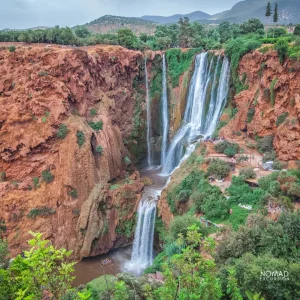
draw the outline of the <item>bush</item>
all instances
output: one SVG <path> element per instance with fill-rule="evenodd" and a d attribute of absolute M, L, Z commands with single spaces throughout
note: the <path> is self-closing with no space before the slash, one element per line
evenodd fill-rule
<path fill-rule="evenodd" d="M 77 131 L 77 143 L 79 146 L 80 148 L 85 142 L 85 136 L 84 132 L 80 131 Z"/>
<path fill-rule="evenodd" d="M 300 36 L 300 24 L 297 24 L 295 27 L 294 31 L 294 35 L 299 36 Z"/>
<path fill-rule="evenodd" d="M 48 76 L 50 74 L 46 71 L 41 71 L 37 74 L 42 77 L 44 76 Z"/>
<path fill-rule="evenodd" d="M 243 179 L 247 180 L 248 179 L 254 179 L 256 178 L 256 174 L 253 168 L 249 167 L 249 168 L 242 169 L 239 173 L 239 177 L 240 175 Z"/>
<path fill-rule="evenodd" d="M 272 106 L 274 107 L 276 98 L 275 87 L 276 84 L 278 79 L 276 78 L 272 80 L 270 87 L 270 97 Z"/>
<path fill-rule="evenodd" d="M 93 107 L 90 111 L 90 115 L 92 116 L 96 116 L 97 114 L 97 110 L 94 108 Z"/>
<path fill-rule="evenodd" d="M 214 146 L 215 151 L 216 151 L 219 153 L 223 153 L 228 156 L 231 157 L 235 156 L 239 150 L 239 145 L 235 143 L 231 143 L 227 141 L 223 141 L 218 143 Z"/>
<path fill-rule="evenodd" d="M 70 196 L 74 199 L 78 198 L 78 191 L 76 189 L 72 189 L 69 193 Z"/>
<path fill-rule="evenodd" d="M 101 155 L 103 152 L 103 147 L 101 146 L 97 146 L 96 148 L 96 152 Z"/>
<path fill-rule="evenodd" d="M 230 209 L 228 201 L 223 197 L 218 197 L 220 198 L 215 199 L 212 201 L 205 201 L 201 208 L 206 218 L 210 220 L 215 219 L 222 220 L 226 219 L 229 215 L 229 209 Z"/>
<path fill-rule="evenodd" d="M 190 195 L 188 191 L 185 190 L 181 190 L 177 196 L 177 198 L 178 202 L 183 203 L 184 203 L 188 202 L 189 198 Z"/>
<path fill-rule="evenodd" d="M 66 124 L 60 124 L 59 128 L 56 134 L 57 138 L 62 139 L 64 139 L 67 135 L 69 131 L 68 126 L 67 128 Z"/>
<path fill-rule="evenodd" d="M 281 64 L 283 64 L 288 55 L 289 45 L 287 41 L 288 40 L 283 39 L 279 39 L 276 44 L 275 47 L 276 51 L 277 50 Z"/>
<path fill-rule="evenodd" d="M 247 123 L 251 123 L 255 114 L 255 108 L 251 107 L 253 108 L 249 108 L 247 115 Z"/>
<path fill-rule="evenodd" d="M 208 169 L 207 171 L 208 175 L 210 175 L 214 176 L 218 179 L 222 179 L 228 176 L 230 172 L 230 167 L 228 163 L 219 159 L 214 159 L 210 160 Z"/>
<path fill-rule="evenodd" d="M 201 225 L 201 224 L 199 220 L 193 216 L 187 214 L 182 216 L 178 216 L 173 219 L 170 224 L 169 233 L 171 241 L 173 241 L 177 240 L 179 234 L 181 234 L 185 237 L 189 227 L 195 224 L 198 227 L 200 227 L 203 234 L 207 232 L 205 230 Z"/>
<path fill-rule="evenodd" d="M 125 156 L 124 160 L 124 164 L 125 162 L 126 166 L 129 166 L 131 163 L 131 161 L 129 157 L 127 156 Z"/>
<path fill-rule="evenodd" d="M 191 49 L 185 52 L 184 52 L 180 49 L 170 49 L 166 51 L 166 58 L 168 65 L 168 75 L 169 75 L 171 79 L 172 85 L 174 87 L 178 86 L 180 76 L 191 67 L 195 54 L 200 53 L 202 49 L 198 48 L 200 49 Z"/>
<path fill-rule="evenodd" d="M 12 45 L 13 46 L 9 46 L 8 48 L 9 52 L 15 52 L 16 48 L 16 47 Z"/>
<path fill-rule="evenodd" d="M 37 177 L 35 177 L 32 179 L 33 183 L 34 189 L 36 189 L 40 187 L 39 180 L 39 178 Z"/>
<path fill-rule="evenodd" d="M 6 181 L 6 172 L 2 171 L 4 172 L 0 172 L 0 182 L 2 182 Z"/>
<path fill-rule="evenodd" d="M 92 121 L 88 122 L 89 125 L 93 130 L 98 131 L 102 130 L 103 128 L 103 122 L 101 121 L 95 122 Z"/>
<path fill-rule="evenodd" d="M 262 161 L 265 162 L 270 161 L 274 161 L 276 158 L 276 152 L 274 151 L 270 152 L 267 152 L 265 153 L 263 158 Z"/>
<path fill-rule="evenodd" d="M 279 161 L 274 161 L 272 167 L 273 170 L 282 170 L 283 168 L 283 163 Z"/>
<path fill-rule="evenodd" d="M 258 140 L 257 145 L 257 150 L 261 153 L 272 152 L 274 150 L 273 143 L 274 137 L 272 135 L 268 135 Z"/>
<path fill-rule="evenodd" d="M 54 177 L 53 173 L 52 175 L 49 169 L 45 170 L 42 173 L 42 180 L 46 182 L 47 183 L 49 183 L 53 182 L 54 178 Z"/>
<path fill-rule="evenodd" d="M 276 121 L 276 125 L 277 127 L 284 123 L 284 122 L 288 116 L 290 114 L 287 112 L 282 113 L 280 116 L 279 115 Z"/>
<path fill-rule="evenodd" d="M 224 151 L 224 154 L 229 157 L 234 157 L 237 153 L 236 148 L 231 147 L 227 147 Z"/>
<path fill-rule="evenodd" d="M 33 219 L 34 219 L 38 216 L 47 217 L 56 213 L 55 209 L 54 209 L 47 207 L 44 206 L 44 207 L 33 208 L 27 215 L 28 218 Z"/>

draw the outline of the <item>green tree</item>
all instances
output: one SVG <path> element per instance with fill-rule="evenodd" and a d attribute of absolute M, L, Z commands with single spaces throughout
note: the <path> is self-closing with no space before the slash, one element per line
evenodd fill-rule
<path fill-rule="evenodd" d="M 185 48 L 190 47 L 191 43 L 193 43 L 193 30 L 189 21 L 189 18 L 185 17 L 184 18 L 180 18 L 178 23 L 179 25 L 178 39 L 179 45 L 180 47 Z"/>
<path fill-rule="evenodd" d="M 270 1 L 269 1 L 266 8 L 266 13 L 265 15 L 267 19 L 267 23 L 269 24 L 269 21 L 272 14 L 272 10 Z M 268 38 L 268 33 L 266 30 L 266 34 Z"/>
<path fill-rule="evenodd" d="M 156 292 L 161 300 L 187 299 L 212 299 L 210 300 L 220 299 L 222 295 L 221 288 L 219 281 L 216 277 L 217 268 L 213 259 L 207 259 L 202 256 L 198 250 L 200 246 L 207 254 L 213 254 L 215 246 L 214 241 L 210 238 L 208 238 L 203 241 L 201 239 L 201 235 L 197 226 L 194 225 L 190 227 L 189 226 L 186 238 L 183 238 L 180 234 L 177 244 L 182 246 L 185 242 L 188 246 L 183 250 L 181 254 L 176 254 L 164 265 L 164 285 L 157 290 Z"/>
<path fill-rule="evenodd" d="M 273 39 L 275 34 L 275 33 L 274 29 L 275 31 L 275 26 L 278 21 L 278 5 L 276 2 L 275 6 L 273 18 L 274 26 L 273 35 Z"/>
<path fill-rule="evenodd" d="M 246 34 L 251 33 L 257 33 L 262 34 L 264 30 L 264 26 L 259 19 L 255 18 L 252 18 L 242 24 L 241 25 L 241 29 L 242 33 Z"/>
<path fill-rule="evenodd" d="M 89 30 L 84 26 L 78 26 L 75 30 L 75 34 L 80 38 L 87 38 L 90 34 Z"/>
<path fill-rule="evenodd" d="M 297 24 L 295 27 L 294 31 L 294 35 L 299 36 L 300 36 L 300 24 Z"/>
<path fill-rule="evenodd" d="M 75 263 L 67 263 L 67 259 L 71 255 L 71 251 L 63 249 L 56 250 L 50 242 L 50 241 L 42 239 L 42 234 L 30 232 L 33 237 L 28 243 L 32 248 L 28 251 L 24 251 L 24 258 L 20 255 L 14 259 L 10 267 L 10 273 L 13 289 L 17 299 L 42 299 L 45 292 L 46 293 L 51 293 L 51 299 L 58 300 L 65 294 L 67 290 L 71 288 L 71 283 L 74 279 L 71 275 L 74 271 L 73 267 Z"/>
<path fill-rule="evenodd" d="M 137 38 L 133 32 L 132 31 L 132 30 L 125 28 L 118 30 L 118 40 L 119 44 L 129 49 L 135 49 L 137 46 Z"/>

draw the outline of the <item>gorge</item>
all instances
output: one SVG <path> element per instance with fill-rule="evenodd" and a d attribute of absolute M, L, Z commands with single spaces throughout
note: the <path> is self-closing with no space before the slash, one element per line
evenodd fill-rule
<path fill-rule="evenodd" d="M 176 254 L 182 253 L 172 236 L 172 222 L 181 217 L 198 221 L 207 217 L 206 223 L 226 226 L 232 222 L 234 230 L 244 225 L 248 216 L 239 205 L 247 206 L 255 196 L 259 197 L 259 205 L 253 200 L 252 206 L 255 213 L 261 209 L 275 222 L 281 217 L 268 211 L 275 200 L 274 189 L 280 196 L 280 208 L 290 200 L 298 203 L 297 171 L 287 179 L 281 172 L 273 191 L 264 181 L 264 177 L 275 176 L 276 172 L 264 173 L 252 181 L 260 187 L 258 193 L 237 181 L 242 180 L 239 172 L 251 163 L 237 160 L 246 156 L 259 160 L 272 155 L 286 164 L 287 169 L 294 168 L 300 159 L 299 136 L 300 89 L 298 81 L 300 69 L 299 62 L 288 58 L 282 63 L 276 49 L 259 47 L 241 56 L 236 67 L 234 58 L 227 50 L 171 49 L 164 51 L 145 51 L 131 50 L 118 46 L 94 46 L 82 48 L 36 45 L 18 45 L 15 52 L 0 49 L 0 221 L 5 220 L 5 235 L 12 258 L 28 249 L 29 230 L 40 232 L 57 248 L 72 250 L 71 259 L 76 261 L 105 254 L 108 258 L 111 250 L 125 251 L 126 259 L 116 260 L 117 270 L 107 271 L 114 274 L 124 270 L 140 276 L 149 265 L 154 277 L 163 270 L 157 267 L 156 254 L 159 259 L 169 251 Z M 229 183 L 235 187 L 239 184 L 254 197 L 235 198 Z M 230 235 L 229 231 L 208 228 L 209 234 L 217 238 L 224 233 L 218 242 L 223 243 Z M 218 177 L 212 170 L 212 162 L 224 161 L 222 166 L 227 173 Z M 230 150 L 228 155 L 216 149 L 219 142 L 210 140 L 219 136 Z M 225 261 L 228 248 L 226 253 L 219 253 L 217 259 Z M 237 210 L 243 216 L 234 220 Z M 249 229 L 256 222 L 249 218 Z M 207 234 L 200 223 L 202 237 Z M 259 152 L 264 146 L 269 151 Z M 185 238 L 186 230 L 180 233 Z M 79 272 L 86 272 L 83 266 Z M 166 252 L 165 245 L 170 245 Z"/>

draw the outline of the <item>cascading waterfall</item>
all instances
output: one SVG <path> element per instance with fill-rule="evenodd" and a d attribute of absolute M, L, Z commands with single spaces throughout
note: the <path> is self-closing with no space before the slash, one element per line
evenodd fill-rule
<path fill-rule="evenodd" d="M 163 70 L 162 91 L 162 124 L 163 134 L 162 138 L 161 159 L 161 165 L 165 165 L 167 153 L 168 139 L 169 125 L 168 106 L 167 83 L 167 79 L 166 62 L 165 54 L 163 54 L 163 66 L 162 70 Z"/>
<path fill-rule="evenodd" d="M 196 56 L 194 73 L 191 80 L 183 124 L 174 137 L 170 145 L 164 160 L 163 159 L 163 150 L 167 151 L 168 121 L 168 108 L 166 88 L 166 78 L 163 82 L 164 91 L 162 100 L 163 104 L 163 121 L 166 121 L 167 126 L 162 127 L 167 129 L 164 133 L 162 152 L 162 162 L 164 162 L 161 174 L 167 180 L 168 176 L 179 166 L 181 162 L 189 156 L 195 148 L 195 141 L 211 136 L 215 129 L 218 121 L 227 99 L 229 87 L 230 64 L 227 58 L 218 57 L 216 63 L 214 56 L 209 63 L 208 53 L 202 53 Z M 161 193 L 163 186 L 156 188 L 146 187 L 138 209 L 138 220 L 136 229 L 131 260 L 125 264 L 125 270 L 139 275 L 143 269 L 152 263 L 153 259 L 153 249 L 154 227 L 156 211 L 156 202 Z M 166 73 L 165 57 L 164 57 L 163 71 L 165 77 Z"/>
<path fill-rule="evenodd" d="M 152 162 L 151 143 L 151 111 L 150 100 L 148 75 L 147 64 L 147 59 L 145 56 L 145 72 L 146 90 L 146 94 L 147 120 L 147 158 L 148 166 L 150 167 L 152 166 Z"/>
<path fill-rule="evenodd" d="M 228 94 L 229 86 L 230 65 L 229 60 L 225 57 L 222 63 L 219 55 L 216 66 L 213 71 L 213 58 L 209 65 L 208 53 L 202 53 L 196 56 L 195 67 L 194 73 L 191 80 L 186 109 L 182 126 L 174 137 L 169 148 L 165 162 L 163 166 L 161 174 L 165 176 L 169 175 L 179 166 L 181 161 L 187 158 L 194 149 L 194 142 L 200 139 L 209 137 L 213 134 L 222 111 L 225 105 Z M 207 98 L 209 101 L 209 107 L 206 113 L 205 106 Z M 222 64 L 220 75 L 218 79 L 218 72 L 220 68 L 220 64 Z M 209 95 L 209 86 L 212 81 L 212 87 Z M 184 156 L 184 148 L 186 149 Z"/>
<path fill-rule="evenodd" d="M 157 189 L 146 187 L 143 197 L 140 202 L 137 213 L 138 213 L 138 217 L 137 226 L 135 232 L 134 241 L 132 251 L 131 260 L 125 264 L 125 270 L 135 274 L 139 275 L 142 270 L 148 266 L 153 262 L 153 249 L 154 229 L 156 213 L 156 206 L 158 198 L 161 192 L 161 189 Z"/>

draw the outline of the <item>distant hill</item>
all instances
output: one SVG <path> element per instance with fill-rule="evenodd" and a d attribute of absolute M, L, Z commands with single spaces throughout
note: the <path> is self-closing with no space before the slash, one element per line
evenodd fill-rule
<path fill-rule="evenodd" d="M 153 34 L 157 26 L 158 25 L 150 21 L 144 20 L 138 18 L 107 15 L 99 18 L 89 23 L 84 25 L 93 33 L 105 34 L 106 33 L 117 33 L 119 29 L 124 28 L 128 28 L 132 30 L 135 34 L 139 35 L 142 33 Z"/>
<path fill-rule="evenodd" d="M 141 17 L 142 20 L 151 21 L 160 24 L 166 24 L 177 23 L 179 19 L 179 18 L 188 17 L 192 23 L 193 22 L 200 20 L 203 20 L 207 19 L 211 17 L 210 15 L 201 11 L 194 11 L 196 12 L 191 12 L 193 13 L 182 15 L 184 14 L 178 14 L 166 17 L 164 16 L 152 16 L 146 15 Z"/>
<path fill-rule="evenodd" d="M 266 19 L 265 14 L 266 7 L 269 0 L 247 0 L 239 2 L 233 6 L 231 10 L 225 11 L 214 15 L 209 18 L 210 21 L 219 20 L 217 21 L 223 20 L 240 23 L 245 21 L 251 18 L 258 18 L 264 23 L 266 23 Z M 300 0 L 277 0 L 279 11 L 279 24 L 300 23 Z M 273 4 L 276 2 L 272 0 Z"/>

